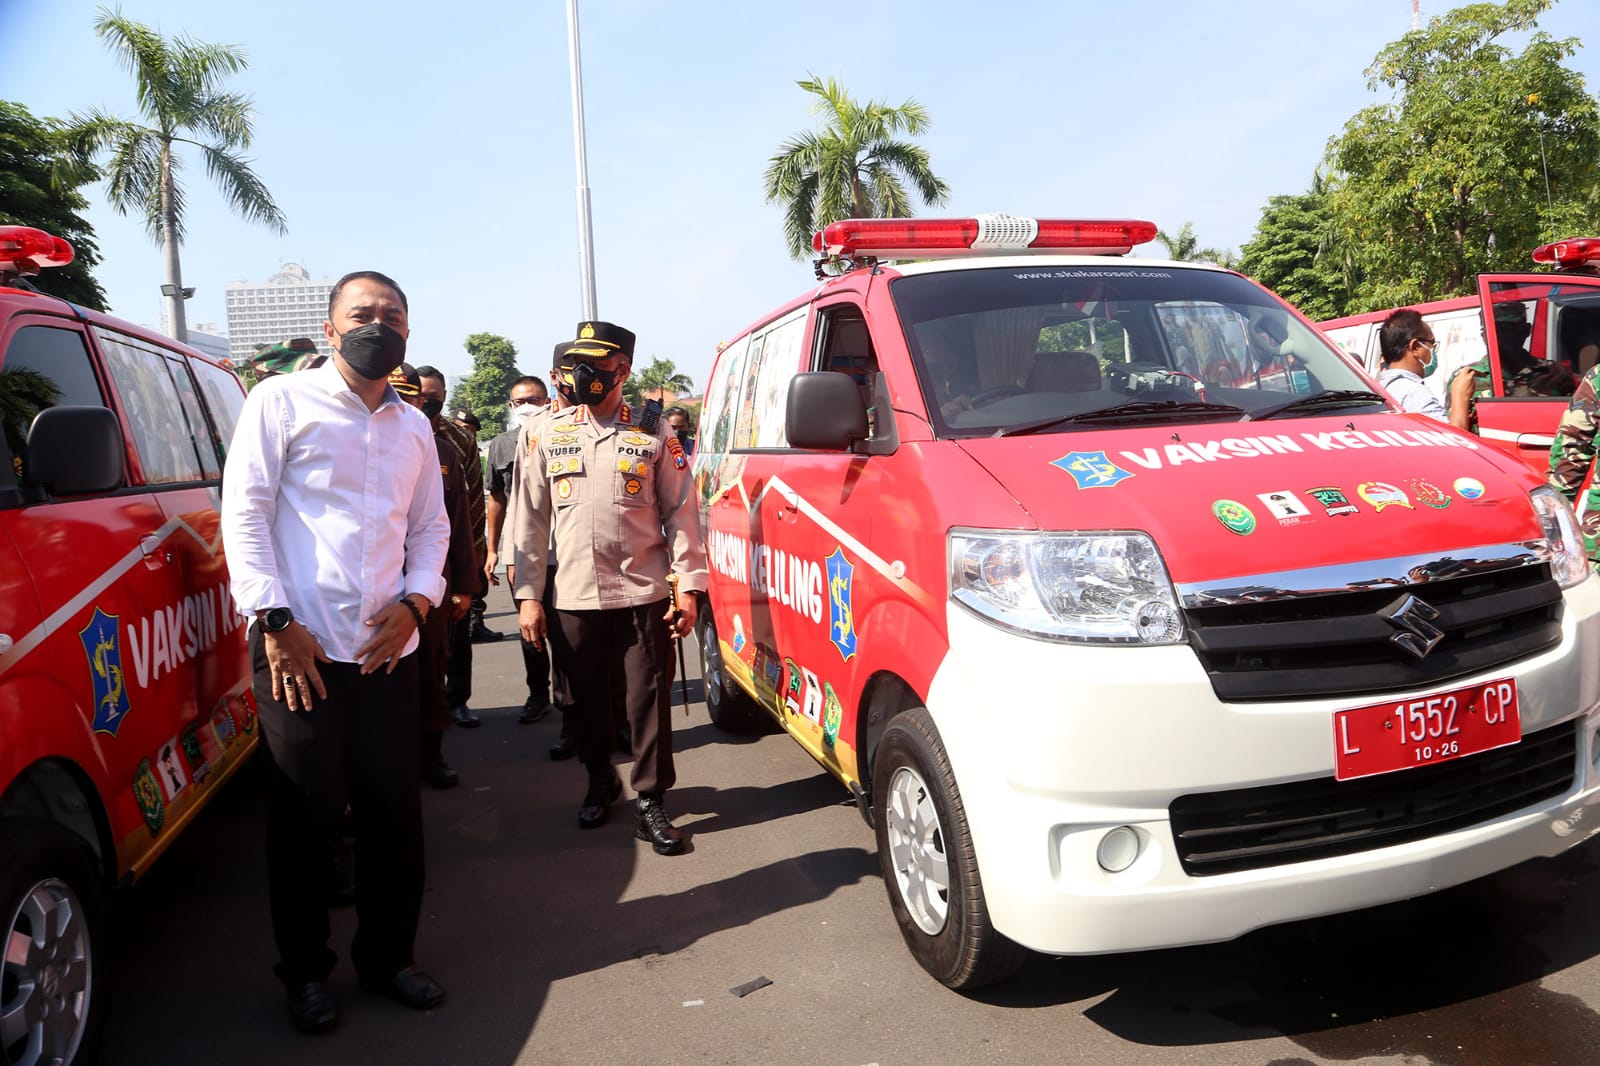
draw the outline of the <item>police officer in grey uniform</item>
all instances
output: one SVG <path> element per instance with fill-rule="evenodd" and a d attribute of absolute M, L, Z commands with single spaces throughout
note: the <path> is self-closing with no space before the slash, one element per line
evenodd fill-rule
<path fill-rule="evenodd" d="M 622 397 L 621 386 L 631 370 L 635 334 L 608 322 L 581 322 L 552 383 L 573 407 L 538 420 L 523 430 L 514 485 L 513 546 L 520 628 L 525 638 L 540 645 L 549 637 L 557 668 L 565 675 L 578 716 L 578 753 L 590 777 L 578 820 L 582 829 L 604 825 L 623 785 L 610 761 L 611 743 L 609 678 L 614 670 L 624 676 L 634 759 L 631 783 L 637 795 L 636 836 L 664 855 L 681 853 L 687 845 L 666 814 L 662 798 L 675 781 L 670 720 L 670 690 L 674 669 L 672 641 L 691 633 L 696 614 L 694 593 L 706 590 L 707 564 L 688 460 L 677 437 L 656 418 L 650 426 Z M 549 617 L 543 605 L 547 558 L 552 549 L 558 561 Z M 678 575 L 677 605 L 671 605 L 668 573 Z"/>

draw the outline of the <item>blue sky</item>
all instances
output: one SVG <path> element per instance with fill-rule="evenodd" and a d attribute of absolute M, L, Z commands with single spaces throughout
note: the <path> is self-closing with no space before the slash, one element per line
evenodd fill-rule
<path fill-rule="evenodd" d="M 681 0 L 584 0 L 579 4 L 598 314 L 638 333 L 638 359 L 669 358 L 703 388 L 718 343 L 814 283 L 809 265 L 785 257 L 779 208 L 762 200 L 762 171 L 781 142 L 814 122 L 796 82 L 810 72 L 839 79 L 857 99 L 920 100 L 933 120 L 921 142 L 954 195 L 937 213 L 1149 218 L 1170 232 L 1191 220 L 1203 244 L 1236 248 L 1249 239 L 1268 196 L 1305 190 L 1329 140 L 1359 108 L 1378 101 L 1363 73 L 1377 52 L 1411 27 L 1410 0 L 1336 0 L 1315 5 L 1274 0 L 1169 0 L 767 4 Z M 512 338 L 525 371 L 544 373 L 551 344 L 570 335 L 582 311 L 565 0 L 417 2 L 125 0 L 122 13 L 168 33 L 245 46 L 251 66 L 229 84 L 255 98 L 254 166 L 289 219 L 285 238 L 232 217 L 195 156 L 187 171 L 189 237 L 182 252 L 191 323 L 224 323 L 223 283 L 264 280 L 284 262 L 300 262 L 322 279 L 360 268 L 383 270 L 405 287 L 412 307 L 411 361 L 439 365 L 452 379 L 471 370 L 462 339 L 481 330 Z M 91 31 L 97 5 L 79 0 L 0 0 L 0 95 L 47 117 L 91 106 L 134 117 L 133 83 Z M 97 273 L 117 314 L 140 323 L 160 322 L 161 255 L 136 219 L 117 216 L 93 187 L 89 214 L 105 258 Z M 1568 63 L 1600 88 L 1600 23 L 1591 0 L 1564 0 L 1540 20 L 1551 35 L 1595 38 Z M 1448 6 L 1424 2 L 1423 19 Z"/>

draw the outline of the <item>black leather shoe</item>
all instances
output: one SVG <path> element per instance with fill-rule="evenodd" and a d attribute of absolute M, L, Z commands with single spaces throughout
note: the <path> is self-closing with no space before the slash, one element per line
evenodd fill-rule
<path fill-rule="evenodd" d="M 555 710 L 554 704 L 549 702 L 537 704 L 531 699 L 526 701 L 518 719 L 519 724 L 532 724 L 541 721 Z"/>
<path fill-rule="evenodd" d="M 340 1020 L 340 1010 L 324 982 L 313 981 L 288 988 L 287 1006 L 290 1017 L 294 1025 L 303 1032 L 314 1034 L 326 1033 L 334 1028 Z"/>
<path fill-rule="evenodd" d="M 455 724 L 463 728 L 475 728 L 481 725 L 481 718 L 464 705 L 457 705 L 450 708 L 450 717 Z"/>
<path fill-rule="evenodd" d="M 570 737 L 563 736 L 559 738 L 557 743 L 549 747 L 549 757 L 554 761 L 562 761 L 572 758 L 576 752 L 575 741 Z"/>
<path fill-rule="evenodd" d="M 459 773 L 440 756 L 435 759 L 422 764 L 420 774 L 422 780 L 436 789 L 448 789 L 456 787 L 459 783 Z"/>
<path fill-rule="evenodd" d="M 651 843 L 653 850 L 660 855 L 676 855 L 684 852 L 687 845 L 680 832 L 672 825 L 660 799 L 641 794 L 637 799 L 636 838 Z"/>
<path fill-rule="evenodd" d="M 622 791 L 622 781 L 614 768 L 608 767 L 609 776 L 596 779 L 592 777 L 578 816 L 579 828 L 588 829 L 596 828 L 606 823 L 609 817 L 610 804 L 620 796 Z"/>
<path fill-rule="evenodd" d="M 492 630 L 480 623 L 471 628 L 469 635 L 471 643 L 489 643 L 496 642 L 506 639 L 506 635 L 500 632 Z"/>
<path fill-rule="evenodd" d="M 414 965 L 410 965 L 387 977 L 371 977 L 363 975 L 359 978 L 361 987 L 368 992 L 386 996 L 407 1007 L 416 1010 L 429 1010 L 444 1004 L 446 993 L 440 984 Z"/>

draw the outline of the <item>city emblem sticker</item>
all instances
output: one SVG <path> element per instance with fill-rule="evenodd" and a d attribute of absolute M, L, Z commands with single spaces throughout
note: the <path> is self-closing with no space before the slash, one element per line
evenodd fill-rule
<path fill-rule="evenodd" d="M 220 747 L 225 750 L 233 744 L 237 736 L 235 723 L 224 700 L 211 715 L 211 728 Z"/>
<path fill-rule="evenodd" d="M 189 785 L 189 778 L 182 766 L 178 752 L 178 738 L 174 737 L 163 746 L 157 759 L 156 774 L 167 802 L 171 802 Z"/>
<path fill-rule="evenodd" d="M 242 696 L 236 702 L 234 712 L 235 720 L 239 733 L 247 736 L 253 733 L 256 722 L 253 701 L 249 698 Z"/>
<path fill-rule="evenodd" d="M 1413 498 L 1419 503 L 1434 509 L 1444 509 L 1450 505 L 1451 498 L 1443 489 L 1424 479 L 1414 479 L 1410 483 Z"/>
<path fill-rule="evenodd" d="M 1266 508 L 1271 515 L 1284 525 L 1298 524 L 1300 520 L 1311 516 L 1311 510 L 1294 494 L 1286 489 L 1272 492 L 1257 494 L 1257 498 Z"/>
<path fill-rule="evenodd" d="M 1051 465 L 1058 467 L 1072 476 L 1079 489 L 1111 487 L 1130 477 L 1134 476 L 1132 472 L 1122 469 L 1109 459 L 1104 451 L 1075 451 L 1051 461 Z"/>
<path fill-rule="evenodd" d="M 804 699 L 802 715 L 815 725 L 821 725 L 823 718 L 823 700 L 822 688 L 815 673 L 802 666 L 802 673 L 804 680 Z"/>
<path fill-rule="evenodd" d="M 197 785 L 203 783 L 210 771 L 210 764 L 203 750 L 199 730 L 200 723 L 196 721 L 190 723 L 181 734 L 180 741 L 190 778 Z"/>
<path fill-rule="evenodd" d="M 824 685 L 824 703 L 823 746 L 832 749 L 837 741 L 842 721 L 842 705 L 831 683 L 827 681 Z"/>
<path fill-rule="evenodd" d="M 1359 508 L 1351 502 L 1341 489 L 1329 485 L 1305 490 L 1323 507 L 1329 516 L 1339 516 L 1359 513 Z"/>
<path fill-rule="evenodd" d="M 1256 520 L 1252 511 L 1243 504 L 1233 500 L 1221 499 L 1213 502 L 1211 510 L 1214 515 L 1229 532 L 1242 536 L 1251 534 L 1256 528 Z"/>
<path fill-rule="evenodd" d="M 856 654 L 857 635 L 853 625 L 852 593 L 853 579 L 853 565 L 848 562 L 840 548 L 836 547 L 833 553 L 826 558 L 829 593 L 830 627 L 830 639 L 846 663 Z"/>
<path fill-rule="evenodd" d="M 115 737 L 130 707 L 121 660 L 121 650 L 117 624 L 119 616 L 107 614 L 97 606 L 89 621 L 79 634 L 88 662 L 96 703 L 92 726 L 95 733 L 105 733 Z"/>
<path fill-rule="evenodd" d="M 133 788 L 141 814 L 148 829 L 153 837 L 158 835 L 164 823 L 165 805 L 150 761 L 147 757 L 141 763 L 134 779 Z"/>
<path fill-rule="evenodd" d="M 803 691 L 803 682 L 799 668 L 793 659 L 785 657 L 783 661 L 786 674 L 786 681 L 783 694 L 784 708 L 791 714 L 799 714 L 801 710 L 801 702 Z"/>
<path fill-rule="evenodd" d="M 1357 489 L 1358 494 L 1379 512 L 1390 506 L 1397 505 L 1410 509 L 1414 509 L 1406 493 L 1392 484 L 1376 481 L 1360 483 Z"/>
<path fill-rule="evenodd" d="M 747 642 L 741 615 L 735 614 L 733 620 L 734 630 L 732 648 L 736 654 L 742 654 Z"/>
<path fill-rule="evenodd" d="M 1453 488 L 1456 494 L 1468 501 L 1475 501 L 1481 499 L 1485 494 L 1485 488 L 1482 482 L 1475 478 L 1469 477 L 1458 477 L 1453 484 Z"/>

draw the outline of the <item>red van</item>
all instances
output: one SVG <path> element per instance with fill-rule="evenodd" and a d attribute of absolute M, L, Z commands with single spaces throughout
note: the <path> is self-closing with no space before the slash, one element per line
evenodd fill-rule
<path fill-rule="evenodd" d="M 69 244 L 33 228 L 0 225 L 0 919 L 8 944 L 0 987 L 0 1062 L 75 1062 L 91 1056 L 103 1014 L 107 891 L 142 875 L 253 751 L 257 734 L 244 627 L 232 606 L 217 509 L 225 448 L 245 395 L 233 370 L 156 333 L 32 290 L 24 276 L 72 260 Z"/>
<path fill-rule="evenodd" d="M 1222 941 L 1269 924 L 1406 899 L 1575 846 L 1600 828 L 1600 592 L 1569 504 L 1523 465 L 1474 436 L 1399 410 L 1369 376 L 1279 298 L 1234 271 L 1125 256 L 1156 233 L 1150 222 L 983 218 L 848 220 L 817 236 L 820 282 L 731 337 L 713 367 L 693 465 L 708 544 L 710 600 L 699 621 L 708 706 L 719 725 L 768 715 L 853 793 L 873 826 L 891 910 L 914 957 L 942 983 L 968 989 L 1010 974 L 1028 949 L 1066 956 Z"/>
<path fill-rule="evenodd" d="M 1434 363 L 1424 381 L 1443 399 L 1450 375 L 1459 367 L 1477 364 L 1481 372 L 1476 409 L 1480 436 L 1545 475 L 1557 425 L 1579 380 L 1591 369 L 1600 353 L 1600 238 L 1574 238 L 1535 248 L 1533 262 L 1557 267 L 1554 273 L 1488 273 L 1477 276 L 1478 294 L 1410 305 L 1422 313 L 1439 342 Z M 1381 369 L 1377 335 L 1380 324 L 1396 307 L 1320 322 L 1319 329 L 1375 376 Z M 1520 365 L 1512 373 L 1503 359 L 1488 359 L 1488 353 L 1504 350 Z"/>

